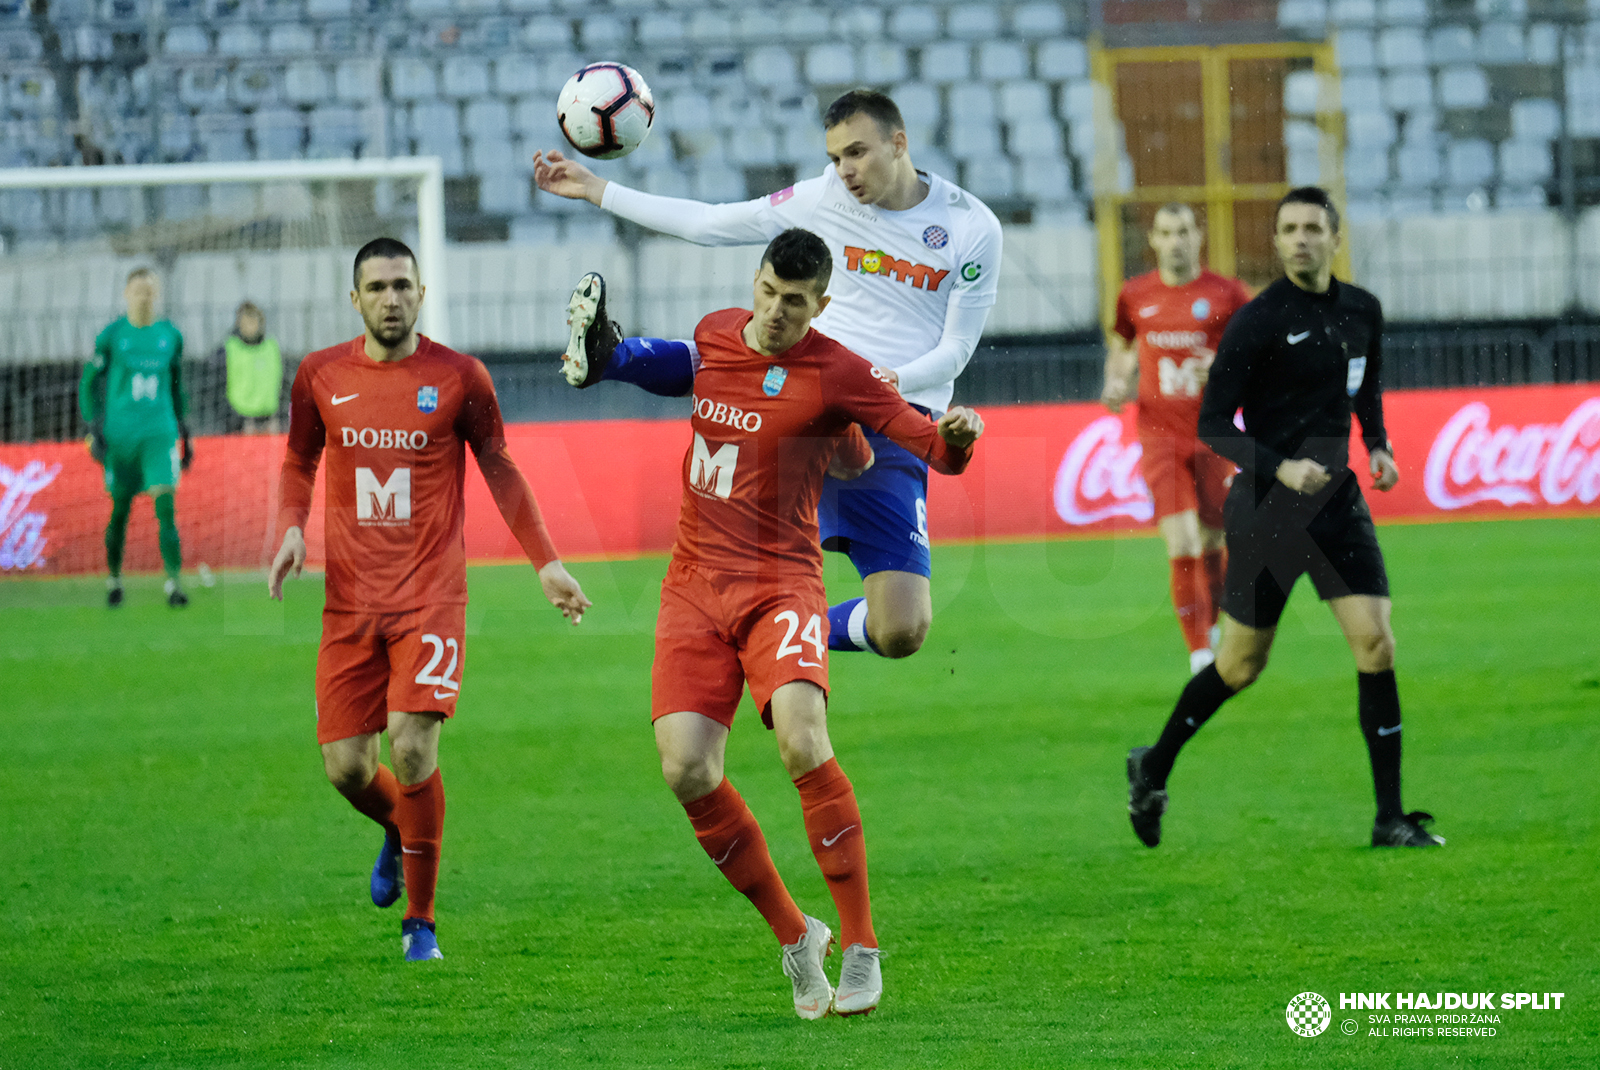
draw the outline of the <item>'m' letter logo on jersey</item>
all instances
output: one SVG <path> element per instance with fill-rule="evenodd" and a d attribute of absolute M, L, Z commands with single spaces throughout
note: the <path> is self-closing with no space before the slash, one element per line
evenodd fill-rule
<path fill-rule="evenodd" d="M 358 467 L 355 471 L 357 520 L 378 524 L 397 524 L 410 521 L 411 513 L 411 484 L 409 467 L 399 467 L 394 469 L 387 481 L 381 484 L 370 468 Z"/>
<path fill-rule="evenodd" d="M 701 434 L 696 432 L 694 436 L 690 466 L 690 485 L 693 490 L 725 499 L 730 498 L 734 472 L 740 447 L 733 443 L 724 444 L 713 455 Z"/>
<path fill-rule="evenodd" d="M 777 365 L 770 365 L 763 382 L 763 392 L 770 397 L 778 396 L 787 378 L 787 370 Z"/>
<path fill-rule="evenodd" d="M 418 389 L 417 406 L 420 411 L 425 414 L 434 412 L 438 405 L 438 388 L 431 386 L 425 386 Z"/>

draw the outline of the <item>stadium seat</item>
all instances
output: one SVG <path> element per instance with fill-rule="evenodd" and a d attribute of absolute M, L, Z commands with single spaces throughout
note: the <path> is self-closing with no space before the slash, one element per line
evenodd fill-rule
<path fill-rule="evenodd" d="M 196 118 L 197 137 L 206 159 L 211 162 L 236 162 L 249 160 L 251 156 L 246 138 L 248 120 L 244 115 L 230 111 L 210 111 L 199 114 Z"/>
<path fill-rule="evenodd" d="M 185 67 L 178 75 L 178 94 L 180 101 L 191 108 L 212 109 L 225 106 L 227 101 L 228 84 L 225 68 L 208 65 Z"/>
<path fill-rule="evenodd" d="M 1035 3 L 1023 3 L 1011 10 L 1011 31 L 1019 37 L 1026 39 L 1035 39 L 1052 37 L 1061 33 L 1066 29 L 1065 9 L 1058 3 Z"/>
<path fill-rule="evenodd" d="M 499 56 L 493 63 L 493 87 L 496 94 L 509 98 L 537 92 L 540 84 L 540 71 L 537 62 L 529 56 L 518 54 Z"/>
<path fill-rule="evenodd" d="M 554 246 L 560 243 L 560 225 L 554 218 L 535 216 L 520 216 L 510 221 L 508 241 L 514 245 L 537 246 Z"/>
<path fill-rule="evenodd" d="M 1029 73 L 1029 57 L 1023 45 L 1013 41 L 989 41 L 980 43 L 977 50 L 978 75 L 986 81 L 997 82 L 1027 77 Z"/>
<path fill-rule="evenodd" d="M 782 19 L 773 11 L 760 8 L 742 10 L 735 17 L 732 30 L 732 40 L 755 46 L 763 45 L 783 39 Z"/>
<path fill-rule="evenodd" d="M 919 169 L 938 175 L 952 182 L 958 181 L 958 165 L 944 150 L 930 144 L 913 146 L 911 154 L 915 164 Z"/>
<path fill-rule="evenodd" d="M 1291 148 L 1285 154 L 1287 177 L 1289 186 L 1320 185 L 1324 183 L 1320 152 L 1315 149 Z"/>
<path fill-rule="evenodd" d="M 810 83 L 824 85 L 853 84 L 858 80 L 854 50 L 847 44 L 826 44 L 813 46 L 805 52 L 805 77 Z"/>
<path fill-rule="evenodd" d="M 550 95 L 558 93 L 577 70 L 584 66 L 584 60 L 576 54 L 564 52 L 547 54 L 540 60 L 540 82 L 538 90 L 541 94 Z M 656 83 L 652 81 L 652 87 L 656 89 Z"/>
<path fill-rule="evenodd" d="M 1071 166 L 1063 159 L 1058 157 L 1053 159 L 1044 158 L 1028 160 L 1018 170 L 1017 191 L 1040 204 L 1055 205 L 1076 204 Z"/>
<path fill-rule="evenodd" d="M 778 138 L 775 131 L 759 126 L 730 135 L 728 141 L 728 154 L 731 161 L 740 166 L 770 166 L 778 162 L 779 154 Z"/>
<path fill-rule="evenodd" d="M 1281 27 L 1305 30 L 1322 30 L 1328 21 L 1328 12 L 1325 0 L 1282 0 L 1278 5 L 1277 18 L 1278 23 Z"/>
<path fill-rule="evenodd" d="M 1372 33 L 1364 31 L 1347 30 L 1339 33 L 1336 43 L 1336 52 L 1341 70 L 1348 71 L 1374 67 L 1376 61 Z"/>
<path fill-rule="evenodd" d="M 195 139 L 195 125 L 189 113 L 185 110 L 167 110 L 161 114 L 158 146 L 164 156 L 181 159 L 189 155 L 193 148 Z"/>
<path fill-rule="evenodd" d="M 974 82 L 951 87 L 948 93 L 948 109 L 952 126 L 981 125 L 993 125 L 996 120 L 996 102 L 994 90 L 988 85 Z"/>
<path fill-rule="evenodd" d="M 1526 58 L 1525 45 L 1522 28 L 1518 23 L 1492 22 L 1482 25 L 1478 36 L 1477 59 L 1481 62 L 1492 64 L 1503 64 L 1520 63 Z"/>
<path fill-rule="evenodd" d="M 1290 153 L 1307 152 L 1314 154 L 1318 151 L 1321 143 L 1321 133 L 1315 122 L 1300 120 L 1284 123 L 1284 146 Z"/>
<path fill-rule="evenodd" d="M 284 83 L 284 96 L 287 101 L 296 104 L 318 104 L 330 98 L 332 89 L 332 80 L 327 69 L 322 64 L 312 61 L 299 61 L 290 64 L 285 70 Z"/>
<path fill-rule="evenodd" d="M 1007 146 L 1011 155 L 1031 167 L 1038 161 L 1048 159 L 1059 160 L 1062 155 L 1062 139 L 1060 124 L 1053 117 L 1034 117 L 1006 123 Z"/>
<path fill-rule="evenodd" d="M 857 4 L 846 6 L 833 16 L 833 34 L 837 40 L 876 42 L 884 37 L 884 15 L 877 7 Z"/>
<path fill-rule="evenodd" d="M 826 9 L 798 6 L 785 8 L 783 18 L 783 38 L 794 45 L 826 41 L 832 38 L 832 20 Z"/>
<path fill-rule="evenodd" d="M 420 101 L 435 98 L 438 93 L 437 75 L 433 66 L 425 60 L 414 56 L 401 55 L 393 58 L 390 64 L 390 84 L 392 97 L 398 101 Z"/>
<path fill-rule="evenodd" d="M 1088 72 L 1088 58 L 1086 46 L 1081 40 L 1044 40 L 1037 45 L 1035 53 L 1035 76 L 1047 81 L 1061 81 L 1084 78 Z"/>
<path fill-rule="evenodd" d="M 781 159 L 796 164 L 802 176 L 809 176 L 820 172 L 827 162 L 824 132 L 816 120 L 814 111 L 802 122 L 794 122 L 785 125 L 780 145 Z"/>
<path fill-rule="evenodd" d="M 295 109 L 278 106 L 258 109 L 252 116 L 252 123 L 257 159 L 288 159 L 298 157 L 302 154 L 304 135 L 301 114 Z"/>
<path fill-rule="evenodd" d="M 1436 26 L 1430 33 L 1429 42 L 1430 57 L 1434 63 L 1442 65 L 1474 62 L 1477 56 L 1476 37 L 1471 27 L 1458 24 Z"/>
<path fill-rule="evenodd" d="M 294 23 L 285 23 L 271 27 L 267 35 L 267 51 L 274 55 L 297 55 L 313 53 L 317 47 L 316 34 L 310 26 Z"/>
<path fill-rule="evenodd" d="M 1550 204 L 1548 192 L 1541 186 L 1518 186 L 1502 185 L 1495 191 L 1495 204 L 1497 208 L 1508 210 L 1546 209 Z"/>
<path fill-rule="evenodd" d="M 728 165 L 725 160 L 713 165 L 701 165 L 696 168 L 691 183 L 692 197 L 708 203 L 726 203 L 747 200 L 747 192 L 743 172 Z"/>
<path fill-rule="evenodd" d="M 510 137 L 511 127 L 510 106 L 503 98 L 483 97 L 468 102 L 465 111 L 464 129 L 467 135 L 477 141 L 495 139 L 503 141 Z"/>
<path fill-rule="evenodd" d="M 1454 109 L 1487 107 L 1490 99 L 1490 90 L 1487 76 L 1483 69 L 1475 65 L 1460 64 L 1441 69 L 1438 74 L 1438 102 L 1440 107 Z"/>
<path fill-rule="evenodd" d="M 714 45 L 725 45 L 735 39 L 734 17 L 732 13 L 715 9 L 703 9 L 695 11 L 690 15 L 685 34 L 688 40 L 697 44 Z M 586 37 L 585 42 L 587 48 L 588 42 Z"/>
<path fill-rule="evenodd" d="M 1499 149 L 1500 176 L 1505 185 L 1513 187 L 1524 187 L 1550 180 L 1553 173 L 1553 155 L 1550 142 L 1540 140 L 1521 140 L 1513 138 L 1502 142 Z"/>
<path fill-rule="evenodd" d="M 1284 78 L 1284 111 L 1292 115 L 1310 115 L 1316 112 L 1320 88 L 1319 75 L 1313 70 L 1295 70 L 1289 72 Z"/>
<path fill-rule="evenodd" d="M 1442 171 L 1439 147 L 1431 137 L 1418 140 L 1401 142 L 1395 153 L 1395 163 L 1396 177 L 1401 186 L 1410 188 L 1431 187 L 1440 181 Z"/>
<path fill-rule="evenodd" d="M 925 82 L 903 82 L 893 87 L 890 92 L 907 123 L 923 127 L 937 125 L 943 115 L 939 91 L 936 87 Z"/>
<path fill-rule="evenodd" d="M 1061 86 L 1058 92 L 1058 116 L 1075 129 L 1081 127 L 1092 128 L 1095 120 L 1097 95 L 1102 91 L 1094 82 L 1084 79 L 1070 82 Z"/>
<path fill-rule="evenodd" d="M 335 71 L 334 84 L 336 98 L 341 101 L 353 103 L 362 103 L 381 98 L 381 72 L 378 61 L 367 59 L 342 60 Z"/>
<path fill-rule="evenodd" d="M 999 114 L 1005 117 L 1008 121 L 1039 118 L 1052 118 L 1050 88 L 1044 83 L 1025 79 L 1003 83 L 998 90 L 998 100 Z"/>
<path fill-rule="evenodd" d="M 998 125 L 992 122 L 979 122 L 957 123 L 953 122 L 947 132 L 945 146 L 953 156 L 969 161 L 999 152 L 1001 148 Z"/>
<path fill-rule="evenodd" d="M 793 54 L 786 48 L 779 46 L 768 46 L 754 50 L 747 60 L 747 71 L 753 85 L 777 88 L 790 88 L 799 81 L 797 66 Z"/>
<path fill-rule="evenodd" d="M 1377 111 L 1383 108 L 1382 83 L 1377 73 L 1369 71 L 1359 71 L 1347 75 L 1341 79 L 1341 104 L 1346 112 L 1367 111 Z"/>
<path fill-rule="evenodd" d="M 901 81 L 910 75 L 910 64 L 906 49 L 886 42 L 860 45 L 857 51 L 857 68 L 863 81 L 875 85 Z"/>
<path fill-rule="evenodd" d="M 962 185 L 976 196 L 987 201 L 1012 198 L 1016 193 L 1015 166 L 1011 160 L 1002 155 L 986 155 L 966 161 Z"/>
<path fill-rule="evenodd" d="M 1382 0 L 1379 12 L 1380 24 L 1396 26 L 1404 25 L 1415 26 L 1423 26 L 1429 22 L 1429 13 L 1427 0 Z"/>
<path fill-rule="evenodd" d="M 1389 180 L 1389 170 L 1387 153 L 1351 144 L 1347 150 L 1345 158 L 1345 176 L 1347 185 L 1351 190 L 1369 193 L 1378 189 Z"/>
<path fill-rule="evenodd" d="M 1393 111 L 1410 112 L 1429 109 L 1433 107 L 1433 81 L 1426 69 L 1412 69 L 1385 75 L 1383 86 L 1384 104 Z"/>
<path fill-rule="evenodd" d="M 565 52 L 571 49 L 574 43 L 572 24 L 570 20 L 547 17 L 538 17 L 527 20 L 519 37 L 523 45 L 538 53 Z M 596 35 L 602 31 L 596 30 Z"/>
<path fill-rule="evenodd" d="M 352 12 L 352 0 L 306 0 L 306 14 L 314 18 L 325 18 L 349 16 Z"/>
<path fill-rule="evenodd" d="M 536 135 L 540 137 L 559 133 L 552 103 L 543 97 L 523 96 L 509 101 L 511 127 L 517 133 L 524 136 Z M 549 147 L 541 144 L 540 149 Z"/>
<path fill-rule="evenodd" d="M 244 24 L 231 24 L 223 27 L 218 33 L 216 43 L 216 53 L 224 56 L 253 57 L 261 55 L 263 48 L 262 34 L 252 26 Z"/>
<path fill-rule="evenodd" d="M 1371 27 L 1377 23 L 1377 12 L 1375 0 L 1333 0 L 1329 14 L 1329 21 L 1340 27 Z"/>
<path fill-rule="evenodd" d="M 323 25 L 319 39 L 319 51 L 327 55 L 335 56 L 357 55 L 370 49 L 372 36 L 365 28 L 354 22 L 346 20 L 337 20 Z"/>
<path fill-rule="evenodd" d="M 242 64 L 233 71 L 229 81 L 229 97 L 235 104 L 246 107 L 256 107 L 277 101 L 281 70 L 261 64 Z"/>
<path fill-rule="evenodd" d="M 366 125 L 357 109 L 336 105 L 317 108 L 310 115 L 310 134 L 306 154 L 310 158 L 322 159 L 352 157 L 367 140 Z"/>
<path fill-rule="evenodd" d="M 710 97 L 701 91 L 691 89 L 675 91 L 658 97 L 658 123 L 678 131 L 710 131 L 718 125 Z"/>
<path fill-rule="evenodd" d="M 1561 62 L 1561 30 L 1551 23 L 1535 23 L 1528 27 L 1526 39 L 1526 56 L 1529 63 L 1554 66 Z"/>
<path fill-rule="evenodd" d="M 1391 70 L 1424 67 L 1429 63 L 1426 37 L 1420 28 L 1406 26 L 1386 27 L 1379 32 L 1376 41 L 1378 62 L 1383 67 Z"/>
<path fill-rule="evenodd" d="M 586 213 L 568 217 L 563 220 L 561 226 L 561 244 L 566 245 L 582 245 L 607 246 L 616 242 L 616 225 L 611 217 L 603 213 Z"/>
<path fill-rule="evenodd" d="M 448 13 L 451 7 L 452 0 L 404 0 L 406 10 L 413 14 L 422 15 L 434 15 Z"/>
<path fill-rule="evenodd" d="M 1514 138 L 1526 141 L 1552 141 L 1561 134 L 1561 110 L 1556 101 L 1543 98 L 1530 98 L 1516 101 L 1511 106 L 1511 131 Z"/>
<path fill-rule="evenodd" d="M 585 50 L 599 52 L 614 50 L 626 44 L 631 36 L 628 22 L 612 14 L 590 16 L 580 21 L 578 37 L 579 46 Z M 681 19 L 666 15 L 660 20 L 651 23 L 648 30 L 641 25 L 641 40 L 658 41 L 676 41 L 682 39 L 684 29 Z M 645 32 L 658 32 L 661 37 L 644 37 Z"/>
<path fill-rule="evenodd" d="M 1437 211 L 1437 199 L 1431 191 L 1417 190 L 1397 190 L 1390 193 L 1387 198 L 1387 206 L 1389 215 L 1394 218 L 1408 218 L 1432 215 Z"/>
<path fill-rule="evenodd" d="M 1565 67 L 1564 78 L 1569 128 L 1571 135 L 1577 137 L 1600 137 L 1600 65 L 1575 65 Z"/>
<path fill-rule="evenodd" d="M 653 167 L 646 172 L 643 185 L 644 191 L 660 196 L 687 198 L 693 196 L 687 175 L 675 164 L 668 164 L 663 166 Z"/>
<path fill-rule="evenodd" d="M 898 41 L 915 44 L 933 41 L 940 36 L 938 13 L 932 7 L 918 4 L 893 8 L 888 19 L 888 34 Z"/>
<path fill-rule="evenodd" d="M 516 215 L 527 211 L 530 203 L 530 184 L 526 177 L 507 170 L 479 173 L 478 199 L 480 211 L 495 214 Z"/>
<path fill-rule="evenodd" d="M 946 14 L 946 36 L 956 40 L 979 41 L 990 40 L 1000 35 L 999 10 L 997 5 L 985 3 L 960 3 L 948 8 Z"/>
<path fill-rule="evenodd" d="M 1470 189 L 1490 185 L 1494 177 L 1494 151 L 1492 145 L 1485 139 L 1456 139 L 1451 141 L 1447 148 L 1444 181 L 1449 187 L 1460 189 Z"/>
<path fill-rule="evenodd" d="M 920 76 L 922 80 L 941 84 L 964 83 L 971 79 L 971 47 L 967 43 L 940 40 L 921 49 L 920 66 Z"/>
<path fill-rule="evenodd" d="M 211 44 L 210 35 L 203 27 L 195 25 L 180 25 L 168 29 L 162 39 L 162 50 L 166 55 L 177 56 L 201 56 L 209 53 Z"/>
<path fill-rule="evenodd" d="M 461 98 L 481 96 L 489 92 L 489 69 L 486 61 L 473 56 L 455 55 L 445 60 L 442 70 L 442 89 L 445 96 Z"/>

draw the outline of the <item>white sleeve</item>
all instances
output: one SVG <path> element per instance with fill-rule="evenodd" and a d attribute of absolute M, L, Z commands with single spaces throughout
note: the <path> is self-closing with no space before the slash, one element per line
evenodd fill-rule
<path fill-rule="evenodd" d="M 943 332 L 939 343 L 932 349 L 895 369 L 898 376 L 898 387 L 902 395 L 909 396 L 918 392 L 952 383 L 966 367 L 981 337 L 990 305 L 963 304 L 952 299 L 948 305 Z"/>
<path fill-rule="evenodd" d="M 692 200 L 657 196 L 609 182 L 602 197 L 601 208 L 649 229 L 703 245 L 765 244 L 783 228 L 774 226 L 769 214 L 769 198 L 715 205 Z"/>
<path fill-rule="evenodd" d="M 1002 232 L 997 220 L 986 212 L 976 221 L 972 238 L 961 250 L 959 265 L 956 270 L 955 287 L 950 298 L 950 306 L 961 305 L 986 308 L 993 305 L 997 299 L 1002 249 Z"/>

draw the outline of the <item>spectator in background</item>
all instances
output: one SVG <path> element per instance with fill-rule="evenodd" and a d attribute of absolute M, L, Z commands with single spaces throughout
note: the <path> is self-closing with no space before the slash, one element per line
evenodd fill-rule
<path fill-rule="evenodd" d="M 237 309 L 235 330 L 225 340 L 222 350 L 226 366 L 226 396 L 233 413 L 242 418 L 242 430 L 246 433 L 275 433 L 280 430 L 279 421 L 283 376 L 283 360 L 277 340 L 265 334 L 264 316 L 260 308 L 252 302 L 246 300 Z"/>

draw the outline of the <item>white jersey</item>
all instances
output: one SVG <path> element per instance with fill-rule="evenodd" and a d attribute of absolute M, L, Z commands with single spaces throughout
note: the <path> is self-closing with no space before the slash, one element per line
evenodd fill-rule
<path fill-rule="evenodd" d="M 987 309 L 996 302 L 1002 239 L 999 220 L 980 200 L 939 176 L 918 172 L 929 183 L 928 195 L 913 208 L 895 212 L 857 202 L 830 165 L 821 175 L 757 200 L 717 206 L 657 197 L 610 183 L 601 202 L 604 208 L 648 227 L 705 245 L 763 244 L 789 227 L 801 227 L 819 235 L 833 252 L 834 272 L 828 288 L 832 301 L 815 322 L 817 329 L 873 363 L 899 371 L 901 393 L 907 400 L 941 413 L 950 405 L 954 381 L 970 356 Z"/>

